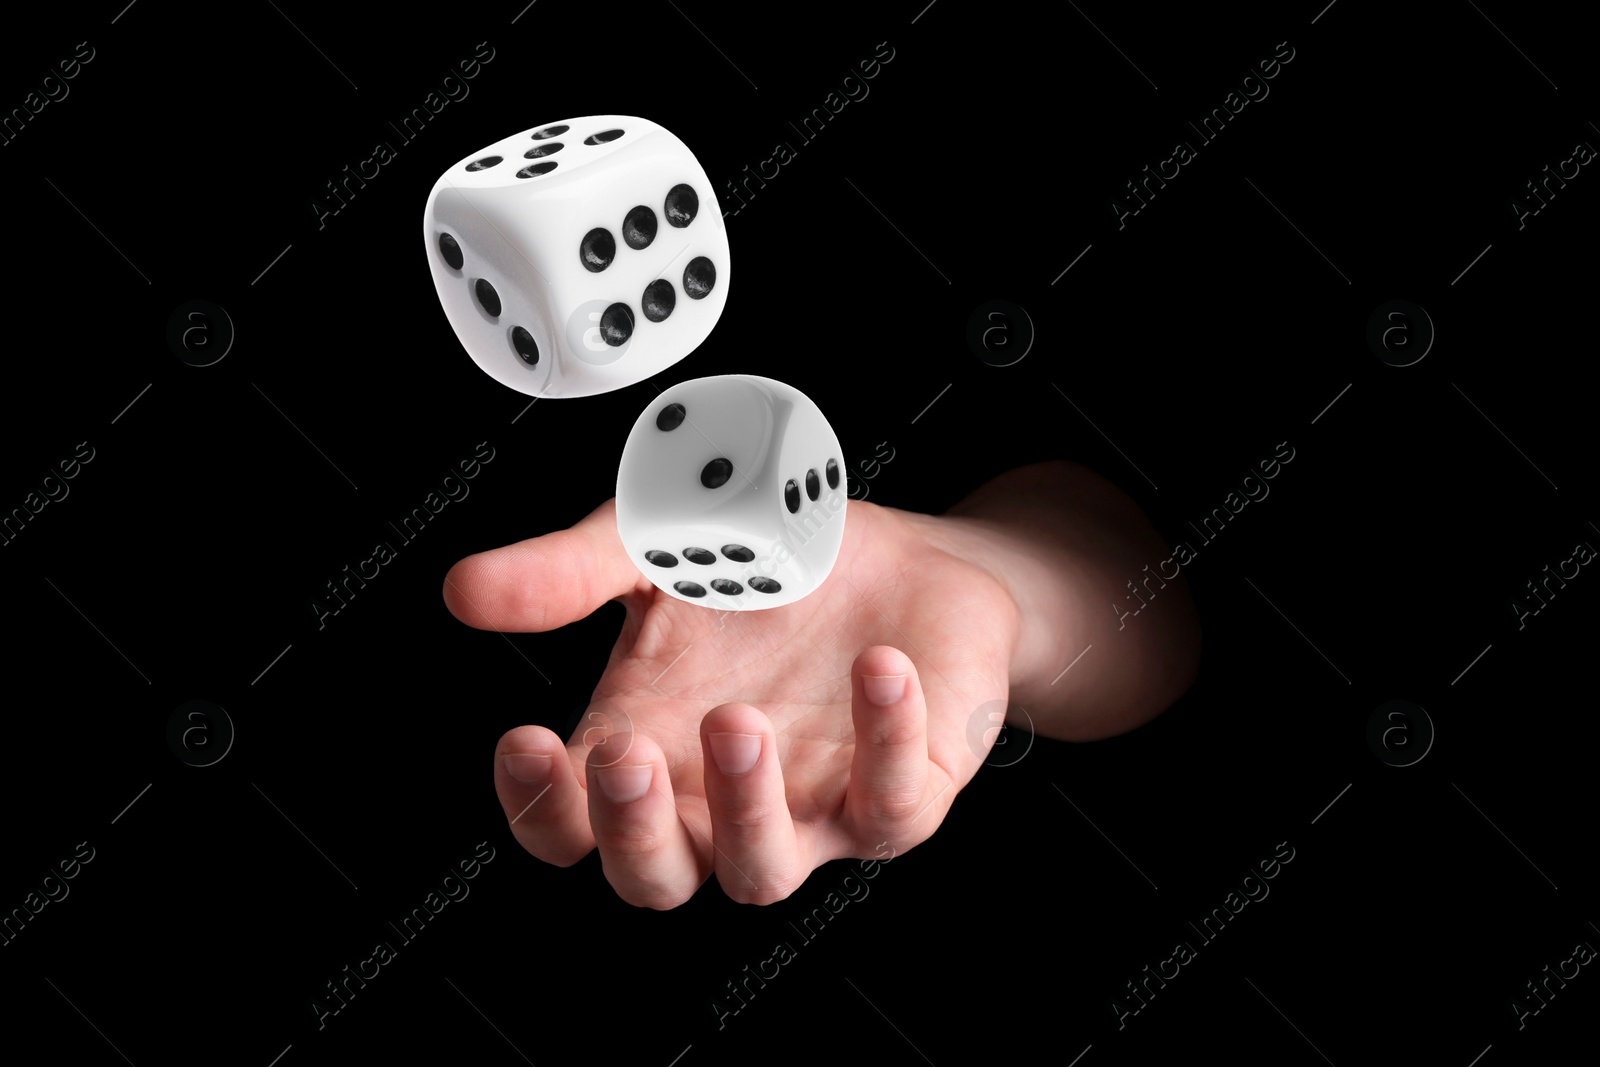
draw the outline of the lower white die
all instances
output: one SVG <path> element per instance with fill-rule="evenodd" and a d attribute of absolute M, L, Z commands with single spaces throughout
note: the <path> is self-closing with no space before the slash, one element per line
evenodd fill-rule
<path fill-rule="evenodd" d="M 640 416 L 627 440 L 619 468 L 616 504 L 619 535 L 631 559 L 654 585 L 677 599 L 718 610 L 752 610 L 793 604 L 820 586 L 831 572 L 841 546 L 848 503 L 840 443 L 818 407 L 804 394 L 782 382 L 750 375 L 729 375 L 683 382 L 663 392 Z"/>

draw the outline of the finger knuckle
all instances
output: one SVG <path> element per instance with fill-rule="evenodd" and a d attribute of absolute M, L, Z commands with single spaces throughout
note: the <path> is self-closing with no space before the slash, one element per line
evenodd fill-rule
<path fill-rule="evenodd" d="M 728 799 L 718 806 L 719 821 L 725 826 L 733 829 L 744 830 L 756 829 L 768 825 L 774 817 L 774 811 L 770 804 L 758 799 Z"/>
<path fill-rule="evenodd" d="M 597 834 L 597 844 L 605 851 L 618 856 L 629 857 L 647 857 L 660 853 L 666 846 L 668 837 L 654 826 L 637 824 L 608 827 Z"/>
<path fill-rule="evenodd" d="M 907 716 L 894 717 L 889 721 L 879 723 L 873 735 L 873 745 L 880 749 L 895 751 L 925 746 L 926 731 L 924 722 L 919 718 Z"/>
<path fill-rule="evenodd" d="M 900 826 L 911 823 L 921 813 L 925 806 L 922 783 L 918 782 L 877 788 L 870 791 L 865 801 L 865 813 L 875 824 Z"/>

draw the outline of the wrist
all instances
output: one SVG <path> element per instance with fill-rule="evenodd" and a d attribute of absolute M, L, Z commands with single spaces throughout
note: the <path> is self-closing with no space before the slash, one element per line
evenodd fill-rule
<path fill-rule="evenodd" d="M 1155 717 L 1188 688 L 1197 670 L 1200 638 L 1197 615 L 1182 576 L 1163 581 L 1145 616 L 1130 625 L 1124 603 L 1138 607 L 1127 595 L 1127 584 L 1168 556 L 1165 544 L 1132 499 L 1089 469 L 1059 460 L 1012 470 L 981 486 L 940 519 L 983 546 L 972 554 L 1010 594 L 1019 614 L 1010 671 L 1012 705 L 1024 708 L 1039 734 L 1065 740 L 1088 740 L 1120 734 Z"/>

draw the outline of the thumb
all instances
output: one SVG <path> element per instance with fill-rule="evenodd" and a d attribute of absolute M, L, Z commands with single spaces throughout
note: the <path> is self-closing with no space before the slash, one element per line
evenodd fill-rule
<path fill-rule="evenodd" d="M 614 500 L 608 500 L 571 528 L 466 557 L 454 565 L 444 578 L 443 595 L 447 607 L 460 621 L 476 628 L 514 632 L 541 632 L 553 630 L 585 617 L 607 602 L 629 593 L 644 580 L 625 552 L 617 533 Z"/>

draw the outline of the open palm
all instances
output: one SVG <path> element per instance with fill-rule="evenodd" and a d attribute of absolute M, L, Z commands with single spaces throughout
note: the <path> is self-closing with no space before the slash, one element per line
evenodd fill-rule
<path fill-rule="evenodd" d="M 443 591 L 450 610 L 470 626 L 505 631 L 547 631 L 575 622 L 614 598 L 626 605 L 626 620 L 588 710 L 569 743 L 538 725 L 513 729 L 496 746 L 494 773 L 497 792 L 518 842 L 541 860 L 568 866 L 598 847 L 607 878 L 624 901 L 666 909 L 685 903 L 712 872 L 736 901 L 765 904 L 788 897 L 819 865 L 834 859 L 900 853 L 929 837 L 979 766 L 994 735 L 987 710 L 1004 708 L 1020 613 L 1007 587 L 980 563 L 989 545 L 970 526 L 852 500 L 838 560 L 825 583 L 801 601 L 767 610 L 721 612 L 679 601 L 658 591 L 627 557 L 616 532 L 614 502 L 609 501 L 570 529 L 470 557 L 452 567 Z"/>

